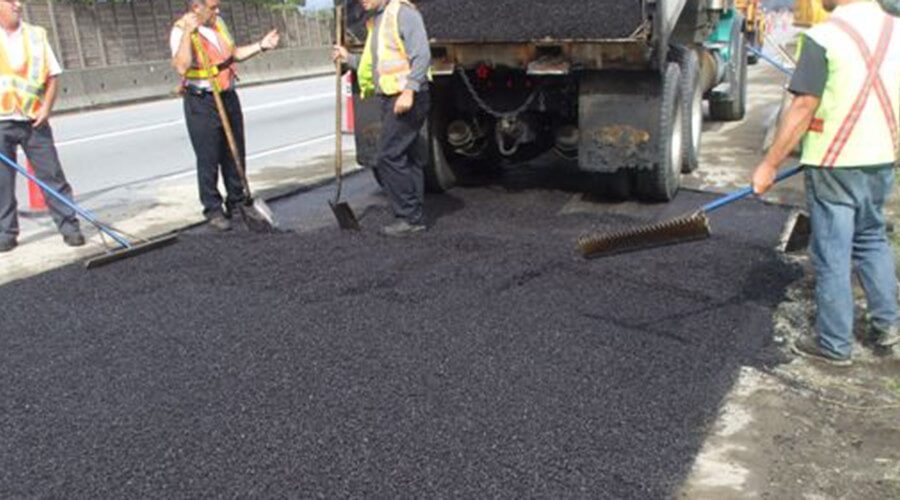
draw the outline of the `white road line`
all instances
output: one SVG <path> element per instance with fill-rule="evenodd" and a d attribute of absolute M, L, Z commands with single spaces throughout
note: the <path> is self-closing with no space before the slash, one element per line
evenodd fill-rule
<path fill-rule="evenodd" d="M 136 134 L 160 129 L 172 126 L 184 124 L 184 119 L 179 119 L 159 123 L 112 132 L 63 141 L 55 143 L 57 148 L 113 138 Z M 242 109 L 245 114 L 261 110 L 269 109 L 297 103 L 307 102 L 327 98 L 334 98 L 334 93 L 323 93 L 283 100 L 254 106 L 249 106 Z"/>
<path fill-rule="evenodd" d="M 296 143 L 278 147 L 252 154 L 247 156 L 247 161 L 253 160 L 293 150 L 327 141 L 334 141 L 334 133 L 329 135 L 321 136 Z M 186 177 L 196 175 L 194 168 L 189 170 L 174 174 L 165 178 L 169 179 L 173 179 Z"/>

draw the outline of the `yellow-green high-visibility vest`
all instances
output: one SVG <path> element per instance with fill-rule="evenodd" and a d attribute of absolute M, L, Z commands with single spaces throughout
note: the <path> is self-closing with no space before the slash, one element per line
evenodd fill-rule
<path fill-rule="evenodd" d="M 374 27 L 374 19 L 367 21 L 368 35 L 357 73 L 361 97 L 366 98 L 375 94 L 377 88 L 384 94 L 389 96 L 398 94 L 406 88 L 411 69 L 410 62 L 405 45 L 401 37 L 399 26 L 399 19 L 400 9 L 403 4 L 415 8 L 408 0 L 391 0 L 386 7 L 381 17 L 378 40 L 373 40 Z M 378 69 L 378 78 L 377 87 L 374 80 L 373 61 L 373 50 L 377 51 Z"/>
<path fill-rule="evenodd" d="M 802 161 L 805 165 L 827 167 L 854 167 L 889 164 L 897 162 L 898 138 L 898 106 L 900 102 L 900 21 L 884 13 L 875 1 L 847 4 L 835 10 L 829 20 L 810 29 L 805 35 L 825 49 L 828 63 L 828 80 L 813 122 L 804 138 Z"/>
<path fill-rule="evenodd" d="M 0 115 L 10 115 L 18 112 L 34 120 L 43 103 L 47 81 L 50 72 L 49 59 L 47 52 L 46 32 L 43 28 L 22 22 L 21 27 L 24 46 L 24 61 L 20 67 L 15 68 L 11 66 L 8 56 L 4 50 L 0 49 Z"/>

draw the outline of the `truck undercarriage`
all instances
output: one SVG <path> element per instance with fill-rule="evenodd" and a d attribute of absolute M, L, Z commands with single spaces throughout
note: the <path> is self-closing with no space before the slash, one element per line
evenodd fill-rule
<path fill-rule="evenodd" d="M 432 50 L 432 114 L 422 134 L 422 148 L 431 160 L 425 172 L 429 189 L 443 192 L 474 171 L 521 163 L 552 151 L 565 164 L 615 179 L 619 196 L 636 195 L 642 199 L 669 201 L 678 190 L 681 174 L 698 166 L 704 98 L 710 102 L 711 118 L 733 120 L 743 117 L 746 56 L 743 49 L 742 19 L 728 1 L 570 0 L 549 2 L 493 1 L 423 0 L 416 3 L 428 27 Z M 377 111 L 357 99 L 357 156 L 362 165 L 375 166 L 378 125 Z M 350 38 L 365 40 L 364 14 L 356 1 L 348 2 Z"/>

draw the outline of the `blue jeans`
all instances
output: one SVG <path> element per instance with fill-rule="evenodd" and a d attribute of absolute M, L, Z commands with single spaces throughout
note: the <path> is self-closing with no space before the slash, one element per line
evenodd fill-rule
<path fill-rule="evenodd" d="M 865 292 L 872 327 L 885 330 L 896 324 L 898 317 L 897 282 L 893 249 L 887 237 L 883 207 L 892 189 L 894 178 L 893 168 L 824 169 L 807 167 L 805 171 L 807 201 L 810 212 L 812 231 L 810 250 L 816 277 L 816 325 L 820 346 L 831 354 L 841 357 L 850 357 L 853 343 L 854 302 L 852 287 L 852 272 L 854 267 Z"/>

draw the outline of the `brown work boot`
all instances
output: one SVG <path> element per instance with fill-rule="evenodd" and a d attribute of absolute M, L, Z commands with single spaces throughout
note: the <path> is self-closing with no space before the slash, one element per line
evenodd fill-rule
<path fill-rule="evenodd" d="M 225 232 L 230 231 L 232 227 L 230 222 L 225 216 L 222 212 L 216 212 L 209 215 L 207 221 L 208 225 L 213 229 L 219 232 Z"/>
<path fill-rule="evenodd" d="M 880 357 L 889 356 L 893 353 L 894 346 L 900 343 L 900 329 L 896 326 L 892 326 L 886 329 L 870 326 L 866 335 L 862 340 L 862 344 L 866 347 L 872 350 L 875 355 Z"/>
<path fill-rule="evenodd" d="M 400 221 L 387 226 L 382 229 L 382 233 L 388 236 L 395 237 L 403 237 L 426 231 L 428 227 L 424 224 L 412 224 L 406 221 Z"/>
<path fill-rule="evenodd" d="M 842 357 L 832 354 L 828 352 L 820 346 L 818 339 L 812 336 L 802 336 L 795 340 L 791 347 L 791 351 L 800 356 L 839 367 L 848 367 L 852 365 L 852 360 L 850 356 Z"/>

